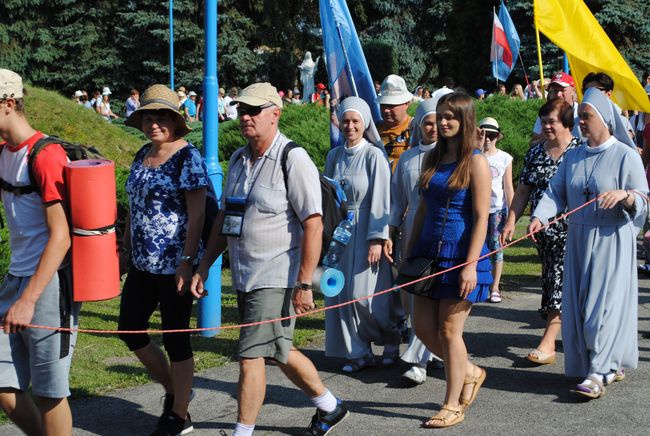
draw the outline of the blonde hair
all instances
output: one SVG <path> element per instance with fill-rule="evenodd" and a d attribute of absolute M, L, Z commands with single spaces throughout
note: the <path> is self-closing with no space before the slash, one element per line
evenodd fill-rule
<path fill-rule="evenodd" d="M 448 189 L 456 191 L 468 188 L 470 181 L 470 163 L 474 150 L 478 150 L 476 112 L 472 97 L 459 91 L 443 96 L 439 101 L 437 107 L 437 127 L 439 132 L 441 131 L 440 124 L 442 117 L 442 107 L 444 106 L 454 114 L 454 118 L 460 122 L 460 128 L 458 133 L 460 146 L 456 157 L 458 164 L 448 180 Z M 438 169 L 441 160 L 448 148 L 448 139 L 440 135 L 436 147 L 425 155 L 420 182 L 421 188 L 426 189 L 431 179 Z"/>

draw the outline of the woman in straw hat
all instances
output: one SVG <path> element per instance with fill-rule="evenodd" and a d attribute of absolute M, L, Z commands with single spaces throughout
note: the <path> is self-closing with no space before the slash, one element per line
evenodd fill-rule
<path fill-rule="evenodd" d="M 501 248 L 500 237 L 514 194 L 514 189 L 512 179 L 512 156 L 504 151 L 497 148 L 497 144 L 504 136 L 496 119 L 487 116 L 478 123 L 481 135 L 483 153 L 489 163 L 492 179 L 490 212 L 488 223 L 487 243 L 490 251 Z M 499 304 L 502 300 L 501 292 L 499 288 L 503 265 L 503 251 L 499 251 L 492 256 L 493 262 L 493 281 L 490 294 L 490 302 Z"/>
<path fill-rule="evenodd" d="M 163 330 L 189 328 L 193 299 L 188 290 L 193 268 L 202 252 L 201 235 L 204 222 L 206 189 L 208 183 L 207 172 L 199 151 L 182 137 L 190 131 L 178 107 L 178 98 L 176 93 L 163 85 L 153 85 L 143 93 L 140 106 L 124 123 L 141 130 L 150 141 L 139 150 L 134 159 L 126 185 L 130 208 L 124 236 L 124 260 L 130 255 L 130 269 L 124 286 L 120 309 L 119 330 L 147 330 L 149 318 L 159 304 Z M 193 429 L 187 409 L 190 400 L 194 363 L 189 333 L 163 334 L 163 343 L 171 364 L 156 344 L 152 342 L 147 334 L 121 334 L 121 338 L 165 389 L 164 410 L 153 435 L 184 434 Z"/>

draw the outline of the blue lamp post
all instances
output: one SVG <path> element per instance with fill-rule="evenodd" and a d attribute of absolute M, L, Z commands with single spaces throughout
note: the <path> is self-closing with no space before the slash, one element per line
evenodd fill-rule
<path fill-rule="evenodd" d="M 203 137 L 205 159 L 209 177 L 218 199 L 221 199 L 222 191 L 223 173 L 218 158 L 218 95 L 217 64 L 217 0 L 206 0 L 205 5 L 205 72 L 203 84 L 204 88 Z M 210 268 L 209 275 L 205 288 L 209 291 L 208 295 L 199 300 L 199 309 L 198 324 L 199 328 L 212 328 L 221 326 L 221 272 L 222 260 L 221 255 Z M 211 337 L 217 334 L 219 330 L 202 331 L 201 336 Z"/>

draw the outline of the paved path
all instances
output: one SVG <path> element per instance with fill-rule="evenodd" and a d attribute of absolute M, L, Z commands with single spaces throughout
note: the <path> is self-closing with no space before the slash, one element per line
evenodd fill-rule
<path fill-rule="evenodd" d="M 650 280 L 641 280 L 639 298 L 640 362 L 638 370 L 628 371 L 627 379 L 608 388 L 604 398 L 587 402 L 576 397 L 568 391 L 576 381 L 563 377 L 563 354 L 554 366 L 532 367 L 522 358 L 536 344 L 542 332 L 543 323 L 536 311 L 539 304 L 539 289 L 527 288 L 507 294 L 503 303 L 496 305 L 482 304 L 475 307 L 467 323 L 465 338 L 473 359 L 487 370 L 488 376 L 484 386 L 462 424 L 444 431 L 445 435 L 466 434 L 505 434 L 509 435 L 542 434 L 640 435 L 649 433 L 650 425 L 650 339 L 642 337 L 650 334 Z M 322 339 L 303 351 L 315 362 L 327 386 L 337 395 L 345 399 L 352 414 L 333 433 L 339 435 L 429 435 L 436 431 L 419 428 L 420 423 L 440 406 L 444 396 L 443 370 L 430 370 L 426 384 L 414 387 L 403 381 L 400 376 L 407 366 L 399 365 L 393 368 L 372 368 L 350 376 L 338 372 L 343 361 L 324 358 Z M 72 401 L 76 435 L 147 435 L 153 429 L 161 408 L 159 400 L 163 390 L 156 384 L 116 391 L 106 396 Z M 190 407 L 197 435 L 219 434 L 222 429 L 230 434 L 236 419 L 236 389 L 238 366 L 231 364 L 195 375 L 196 396 Z M 256 427 L 256 435 L 294 434 L 307 425 L 313 412 L 311 403 L 284 378 L 276 367 L 268 369 L 268 387 L 266 401 Z M 0 426 L 0 436 L 21 434 L 14 426 Z"/>

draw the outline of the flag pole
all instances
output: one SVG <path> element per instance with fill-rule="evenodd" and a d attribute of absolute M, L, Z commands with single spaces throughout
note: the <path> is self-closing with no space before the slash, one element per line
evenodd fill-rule
<path fill-rule="evenodd" d="M 492 37 L 493 49 L 494 59 L 492 60 L 492 64 L 493 74 L 496 80 L 496 90 L 498 94 L 499 83 L 498 74 L 498 63 L 497 56 L 496 41 L 494 27 L 494 21 L 496 17 L 496 10 L 494 6 L 493 7 L 493 22 Z"/>
<path fill-rule="evenodd" d="M 543 100 L 547 100 L 546 99 L 543 68 L 541 46 L 539 29 L 537 23 L 537 17 L 535 16 L 534 22 L 535 26 L 538 55 L 539 68 L 540 72 L 540 82 L 542 97 Z"/>
<path fill-rule="evenodd" d="M 339 24 L 337 21 L 336 26 L 337 32 L 343 53 L 345 61 L 346 69 L 348 73 L 354 96 L 358 97 L 358 93 L 355 80 L 352 72 L 347 51 L 345 46 Z"/>
<path fill-rule="evenodd" d="M 530 84 L 527 74 L 527 72 L 521 56 L 521 49 L 519 52 L 519 59 L 522 66 L 523 72 L 524 72 L 524 76 L 527 86 L 531 85 Z"/>

